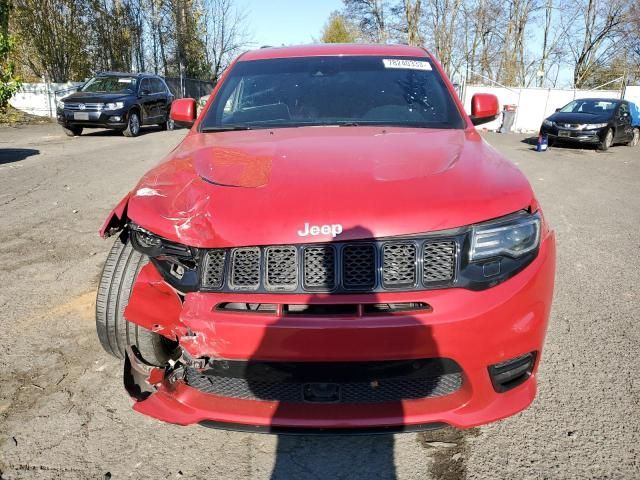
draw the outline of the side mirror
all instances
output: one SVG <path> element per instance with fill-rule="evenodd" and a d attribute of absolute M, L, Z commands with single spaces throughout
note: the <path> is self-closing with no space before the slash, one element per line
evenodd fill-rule
<path fill-rule="evenodd" d="M 171 105 L 170 118 L 179 126 L 186 127 L 190 127 L 194 124 L 196 117 L 196 101 L 192 98 L 175 99 Z"/>
<path fill-rule="evenodd" d="M 473 125 L 480 125 L 494 120 L 499 114 L 499 105 L 498 98 L 492 94 L 484 94 L 480 93 L 473 96 L 471 102 L 471 115 L 470 117 Z"/>
<path fill-rule="evenodd" d="M 556 107 L 555 112 L 559 112 L 561 109 L 562 108 L 557 108 Z"/>
<path fill-rule="evenodd" d="M 141 90 L 140 91 L 140 95 L 145 96 L 150 95 L 151 91 L 147 89 L 143 89 Z"/>

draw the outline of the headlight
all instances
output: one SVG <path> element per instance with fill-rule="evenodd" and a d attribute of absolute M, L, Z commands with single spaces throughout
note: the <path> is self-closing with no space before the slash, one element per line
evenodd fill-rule
<path fill-rule="evenodd" d="M 539 215 L 524 214 L 501 223 L 473 226 L 470 254 L 470 262 L 490 257 L 505 256 L 517 258 L 522 256 L 538 247 L 540 239 L 540 219 Z"/>
<path fill-rule="evenodd" d="M 114 102 L 112 103 L 106 103 L 104 107 L 105 110 L 116 110 L 124 108 L 124 102 Z"/>
<path fill-rule="evenodd" d="M 139 229 L 134 232 L 135 238 L 140 247 L 144 249 L 153 249 L 161 246 L 162 242 L 161 238 L 145 230 Z"/>
<path fill-rule="evenodd" d="M 543 126 L 549 127 L 552 127 L 554 124 L 554 122 L 547 119 L 546 119 L 542 121 Z"/>
<path fill-rule="evenodd" d="M 129 237 L 132 247 L 149 258 L 166 281 L 180 292 L 187 292 L 197 290 L 199 283 L 198 258 L 199 258 L 198 249 L 191 248 L 165 239 L 131 222 L 129 226 Z"/>
<path fill-rule="evenodd" d="M 606 127 L 609 124 L 605 123 L 601 123 L 597 124 L 586 124 L 584 127 L 584 129 L 598 129 Z"/>
<path fill-rule="evenodd" d="M 58 100 L 56 104 L 58 110 L 64 110 L 64 102 L 60 100 Z"/>

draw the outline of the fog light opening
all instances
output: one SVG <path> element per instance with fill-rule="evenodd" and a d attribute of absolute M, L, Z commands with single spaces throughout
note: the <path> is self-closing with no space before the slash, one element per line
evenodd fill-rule
<path fill-rule="evenodd" d="M 537 352 L 532 352 L 489 366 L 489 373 L 495 392 L 502 393 L 508 391 L 525 382 L 531 376 L 536 360 Z"/>

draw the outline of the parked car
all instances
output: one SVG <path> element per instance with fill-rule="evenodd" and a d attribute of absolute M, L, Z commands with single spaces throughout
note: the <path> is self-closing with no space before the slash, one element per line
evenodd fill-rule
<path fill-rule="evenodd" d="M 86 82 L 78 91 L 57 102 L 57 119 L 67 136 L 80 136 L 84 128 L 105 128 L 118 130 L 128 137 L 136 137 L 140 132 L 140 126 L 158 124 L 164 129 L 173 129 L 173 122 L 170 118 L 170 108 L 174 98 L 162 77 L 150 74 L 115 73 L 111 72 L 100 74 Z"/>
<path fill-rule="evenodd" d="M 607 150 L 616 143 L 621 143 L 631 146 L 636 146 L 640 140 L 640 129 L 632 124 L 631 103 L 624 100 L 601 98 L 586 98 L 572 101 L 560 109 L 543 121 L 540 130 L 540 135 L 547 135 L 550 146 L 553 142 L 558 141 L 597 145 L 600 150 Z"/>
<path fill-rule="evenodd" d="M 124 359 L 124 383 L 137 411 L 168 422 L 273 432 L 407 431 L 441 426 L 472 427 L 518 413 L 532 403 L 553 293 L 556 241 L 525 176 L 484 141 L 473 126 L 495 119 L 500 109 L 495 95 L 475 94 L 469 117 L 436 59 L 422 48 L 399 45 L 326 45 L 265 49 L 244 53 L 230 68 L 198 117 L 194 98 L 175 100 L 170 114 L 175 121 L 192 129 L 165 161 L 147 173 L 108 216 L 100 234 L 117 236 L 101 276 L 97 300 L 97 332 L 105 351 Z"/>

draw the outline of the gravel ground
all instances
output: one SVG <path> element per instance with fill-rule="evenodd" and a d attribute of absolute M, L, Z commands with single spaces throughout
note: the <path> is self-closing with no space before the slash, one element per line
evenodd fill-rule
<path fill-rule="evenodd" d="M 609 152 L 555 148 L 544 154 L 535 153 L 522 136 L 486 134 L 486 139 L 515 162 L 527 173 L 556 232 L 559 247 L 556 296 L 540 374 L 539 396 L 530 409 L 514 417 L 479 429 L 388 436 L 315 438 L 256 435 L 163 424 L 134 413 L 121 384 L 121 365 L 101 350 L 95 333 L 93 313 L 98 274 L 111 243 L 98 238 L 97 231 L 111 207 L 132 187 L 140 176 L 180 141 L 185 131 L 162 132 L 151 129 L 135 140 L 100 131 L 77 138 L 66 138 L 55 124 L 17 128 L 0 128 L 0 238 L 4 253 L 0 275 L 0 479 L 169 478 L 326 478 L 477 479 L 640 478 L 640 384 L 634 374 L 638 364 L 640 256 L 640 148 L 616 147 Z"/>

